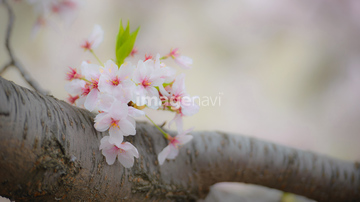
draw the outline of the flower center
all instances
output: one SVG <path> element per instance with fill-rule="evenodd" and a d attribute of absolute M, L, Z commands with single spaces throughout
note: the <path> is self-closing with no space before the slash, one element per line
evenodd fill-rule
<path fill-rule="evenodd" d="M 150 86 L 151 84 L 151 83 L 148 78 L 145 78 L 142 83 L 143 86 L 146 87 Z"/>
<path fill-rule="evenodd" d="M 115 145 L 114 144 L 114 149 L 118 151 L 120 153 L 126 153 L 126 151 L 120 148 Z"/>
<path fill-rule="evenodd" d="M 84 96 L 88 95 L 90 91 L 90 88 L 88 84 L 87 83 L 83 89 L 82 87 L 82 92 L 83 90 L 82 95 Z"/>
<path fill-rule="evenodd" d="M 81 75 L 77 73 L 77 70 L 75 68 L 69 67 L 71 69 L 65 74 L 67 74 L 67 78 L 66 79 L 70 81 L 74 79 L 78 79 L 81 78 Z"/>
<path fill-rule="evenodd" d="M 172 49 L 169 55 L 173 58 L 175 58 L 179 56 L 178 48 L 174 48 L 176 49 Z"/>
<path fill-rule="evenodd" d="M 153 57 L 150 53 L 150 55 L 145 54 L 145 57 L 144 62 L 153 58 Z"/>
<path fill-rule="evenodd" d="M 120 82 L 120 81 L 117 75 L 112 81 L 111 79 L 111 83 L 113 86 L 117 86 Z"/>
<path fill-rule="evenodd" d="M 83 48 L 87 50 L 90 50 L 91 49 L 92 43 L 90 43 L 87 39 L 84 44 L 80 46 Z"/>
<path fill-rule="evenodd" d="M 172 99 L 174 100 L 171 100 L 175 103 L 177 103 L 181 102 L 182 97 L 179 95 L 173 95 Z"/>
<path fill-rule="evenodd" d="M 177 139 L 177 138 L 172 137 L 168 138 L 170 139 L 170 144 L 174 145 L 176 148 L 178 146 L 179 142 Z"/>
<path fill-rule="evenodd" d="M 98 79 L 93 79 L 92 77 L 91 81 L 91 85 L 90 83 L 91 87 L 90 85 L 91 89 L 98 89 L 98 85 L 99 79 L 97 78 Z"/>
<path fill-rule="evenodd" d="M 69 95 L 68 100 L 71 104 L 74 104 L 77 99 L 79 99 L 79 95 L 73 96 Z"/>
<path fill-rule="evenodd" d="M 114 120 L 112 117 L 111 120 L 110 127 L 114 127 L 115 129 L 115 127 L 120 128 L 118 124 L 119 120 Z"/>

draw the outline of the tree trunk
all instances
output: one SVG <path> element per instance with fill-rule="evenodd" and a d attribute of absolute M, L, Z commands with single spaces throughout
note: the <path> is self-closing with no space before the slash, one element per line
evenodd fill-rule
<path fill-rule="evenodd" d="M 218 182 L 243 182 L 261 185 L 305 196 L 320 201 L 360 201 L 360 164 L 340 160 L 247 137 L 219 132 L 192 132 L 194 139 L 180 149 L 179 155 L 175 160 L 167 161 L 161 167 L 157 161 L 157 155 L 168 143 L 155 127 L 141 122 L 137 122 L 137 135 L 124 138 L 137 147 L 140 155 L 132 168 L 126 169 L 118 162 L 109 167 L 99 149 L 100 139 L 107 134 L 96 131 L 93 126 L 93 119 L 95 115 L 85 110 L 70 105 L 51 96 L 45 96 L 21 87 L 0 77 L 0 195 L 17 201 L 40 200 L 49 201 L 65 199 L 70 200 L 84 200 L 117 201 L 127 199 L 131 201 L 156 200 L 194 200 L 205 197 L 211 185 Z"/>

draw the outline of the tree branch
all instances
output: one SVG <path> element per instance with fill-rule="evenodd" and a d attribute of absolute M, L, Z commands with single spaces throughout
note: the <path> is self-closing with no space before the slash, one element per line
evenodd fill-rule
<path fill-rule="evenodd" d="M 8 13 L 8 22 L 5 40 L 5 46 L 7 51 L 10 58 L 10 62 L 9 62 L 3 66 L 0 70 L 0 76 L 8 67 L 13 66 L 18 69 L 22 76 L 31 87 L 42 94 L 47 94 L 48 92 L 41 88 L 41 86 L 35 81 L 21 64 L 16 58 L 13 53 L 10 43 L 10 40 L 13 26 L 15 18 L 13 11 L 11 7 L 8 3 L 7 0 L 3 0 L 2 2 L 4 5 Z"/>
<path fill-rule="evenodd" d="M 211 185 L 218 182 L 243 182 L 261 185 L 305 196 L 320 201 L 360 201 L 360 164 L 340 160 L 306 151 L 291 148 L 247 137 L 219 132 L 192 132 L 194 138 L 192 142 L 182 147 L 178 157 L 159 166 L 157 160 L 157 154 L 168 144 L 156 128 L 145 123 L 137 123 L 137 135 L 126 139 L 139 149 L 140 157 L 131 169 L 126 169 L 119 163 L 109 166 L 99 150 L 100 139 L 107 134 L 96 131 L 93 126 L 94 114 L 48 96 L 44 96 L 21 87 L 0 77 L 0 195 L 18 201 L 35 199 L 40 200 L 64 199 L 69 200 L 112 200 L 131 199 L 131 201 L 156 200 L 194 200 L 205 197 Z"/>

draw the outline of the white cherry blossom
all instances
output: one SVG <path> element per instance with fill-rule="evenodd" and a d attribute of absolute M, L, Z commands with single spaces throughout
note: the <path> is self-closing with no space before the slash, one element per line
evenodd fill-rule
<path fill-rule="evenodd" d="M 89 37 L 85 40 L 81 46 L 83 48 L 86 50 L 92 50 L 98 47 L 99 45 L 103 40 L 104 36 L 104 32 L 101 27 L 100 25 L 95 25 L 92 32 Z"/>
<path fill-rule="evenodd" d="M 84 97 L 86 94 L 86 100 L 85 98 L 84 106 L 87 110 L 92 111 L 95 109 L 98 99 L 99 93 L 98 85 L 100 76 L 104 69 L 100 66 L 95 64 L 90 64 L 86 62 L 83 62 L 81 68 L 81 72 L 83 73 L 84 77 L 88 82 L 89 91 L 88 92 L 84 91 Z"/>
<path fill-rule="evenodd" d="M 126 63 L 122 64 L 120 68 L 111 60 L 108 60 L 104 65 L 104 70 L 99 80 L 99 89 L 101 92 L 108 93 L 112 93 L 116 87 L 120 85 L 124 88 L 128 87 L 129 88 L 133 88 L 136 86 L 135 85 L 131 80 L 135 67 L 130 63 Z"/>
<path fill-rule="evenodd" d="M 162 165 L 164 163 L 165 159 L 170 159 L 168 160 L 175 159 L 179 152 L 179 148 L 180 146 L 185 144 L 192 140 L 193 136 L 186 134 L 192 131 L 192 129 L 190 129 L 185 131 L 184 132 L 178 133 L 178 135 L 174 137 L 170 137 L 170 135 L 168 139 L 169 141 L 168 147 L 167 145 L 158 155 L 158 160 L 160 165 Z"/>
<path fill-rule="evenodd" d="M 33 6 L 34 13 L 35 12 L 38 16 L 36 21 L 34 24 L 32 32 L 32 36 L 34 37 L 40 29 L 40 28 L 50 24 L 52 27 L 56 27 L 54 23 L 52 22 L 53 16 L 55 16 L 61 18 L 61 20 L 65 22 L 65 24 L 70 25 L 73 20 L 75 19 L 77 11 L 81 4 L 82 4 L 80 0 L 26 0 L 27 3 Z"/>
<path fill-rule="evenodd" d="M 154 62 L 154 69 L 156 70 L 160 70 L 161 78 L 165 79 L 164 80 L 164 83 L 171 83 L 175 78 L 176 70 L 168 66 L 164 63 L 162 63 L 160 58 L 160 54 L 157 54 L 155 59 Z"/>
<path fill-rule="evenodd" d="M 178 130 L 182 130 L 183 126 L 182 116 L 191 116 L 199 112 L 199 105 L 195 102 L 196 96 L 192 97 L 188 94 L 187 93 L 185 89 L 185 75 L 183 74 L 179 74 L 181 75 L 177 76 L 174 82 L 171 87 L 172 88 L 168 88 L 169 93 L 170 95 L 167 99 L 168 102 L 165 102 L 164 105 L 165 107 L 170 106 L 172 110 L 176 112 L 174 119 L 169 122 L 169 128 L 174 121 L 176 125 Z"/>
<path fill-rule="evenodd" d="M 118 146 L 123 141 L 123 137 L 130 135 L 135 135 L 136 131 L 135 126 L 135 121 L 132 117 L 128 116 L 129 108 L 126 104 L 119 101 L 115 101 L 108 110 L 102 113 L 98 114 L 95 118 L 95 122 L 94 127 L 99 131 L 103 132 L 109 129 L 109 133 L 110 137 L 109 142 Z"/>
<path fill-rule="evenodd" d="M 109 136 L 106 136 L 101 139 L 101 142 L 99 150 L 102 150 L 102 154 L 106 157 L 106 162 L 110 165 L 114 164 L 114 163 L 117 157 L 119 159 L 118 160 L 124 167 L 129 168 L 133 166 L 134 162 L 134 157 L 139 159 L 139 154 L 137 150 L 131 143 L 127 142 L 119 142 L 116 144 L 111 142 Z"/>
<path fill-rule="evenodd" d="M 179 54 L 178 48 L 176 48 L 171 50 L 168 56 L 172 57 L 176 63 L 180 65 L 182 68 L 186 69 L 190 69 L 192 64 L 193 64 L 193 62 L 191 58 L 186 56 L 182 55 Z"/>
<path fill-rule="evenodd" d="M 148 60 L 144 62 L 140 60 L 134 73 L 133 80 L 137 85 L 134 92 L 134 96 L 133 101 L 139 106 L 141 106 L 147 104 L 147 106 L 151 108 L 156 109 L 160 106 L 159 92 L 158 91 L 155 87 L 163 88 L 164 79 L 162 78 L 161 77 L 161 70 L 155 70 L 152 64 L 153 62 L 152 60 Z M 150 98 L 152 102 L 148 104 L 148 99 L 146 98 Z"/>

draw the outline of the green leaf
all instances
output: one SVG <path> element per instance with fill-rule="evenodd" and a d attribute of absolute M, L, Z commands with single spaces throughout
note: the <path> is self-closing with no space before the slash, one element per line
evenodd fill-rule
<path fill-rule="evenodd" d="M 124 30 L 122 23 L 122 20 L 120 20 L 120 30 L 119 30 L 121 34 Z"/>
<path fill-rule="evenodd" d="M 122 25 L 122 20 L 120 20 L 119 33 L 118 31 L 116 45 L 115 51 L 119 48 L 120 44 L 120 38 L 122 35 L 124 31 L 123 24 Z"/>
<path fill-rule="evenodd" d="M 130 36 L 130 32 L 129 21 L 128 21 L 126 29 L 124 30 L 122 23 L 122 20 L 120 23 L 120 27 L 119 32 L 117 38 L 116 46 L 116 50 L 118 50 L 122 44 L 126 43 L 125 42 L 129 37 Z"/>
<path fill-rule="evenodd" d="M 173 84 L 175 82 L 171 82 L 169 83 L 163 83 L 163 86 L 164 88 L 168 86 Z"/>
<path fill-rule="evenodd" d="M 124 61 L 126 57 L 128 57 L 132 50 L 135 43 L 138 32 L 140 28 L 139 26 L 135 31 L 130 34 L 130 29 L 129 20 L 125 29 L 125 31 L 122 23 L 122 21 L 120 21 L 120 26 L 119 31 L 117 36 L 116 49 L 116 57 L 118 65 L 121 66 L 121 65 Z"/>

